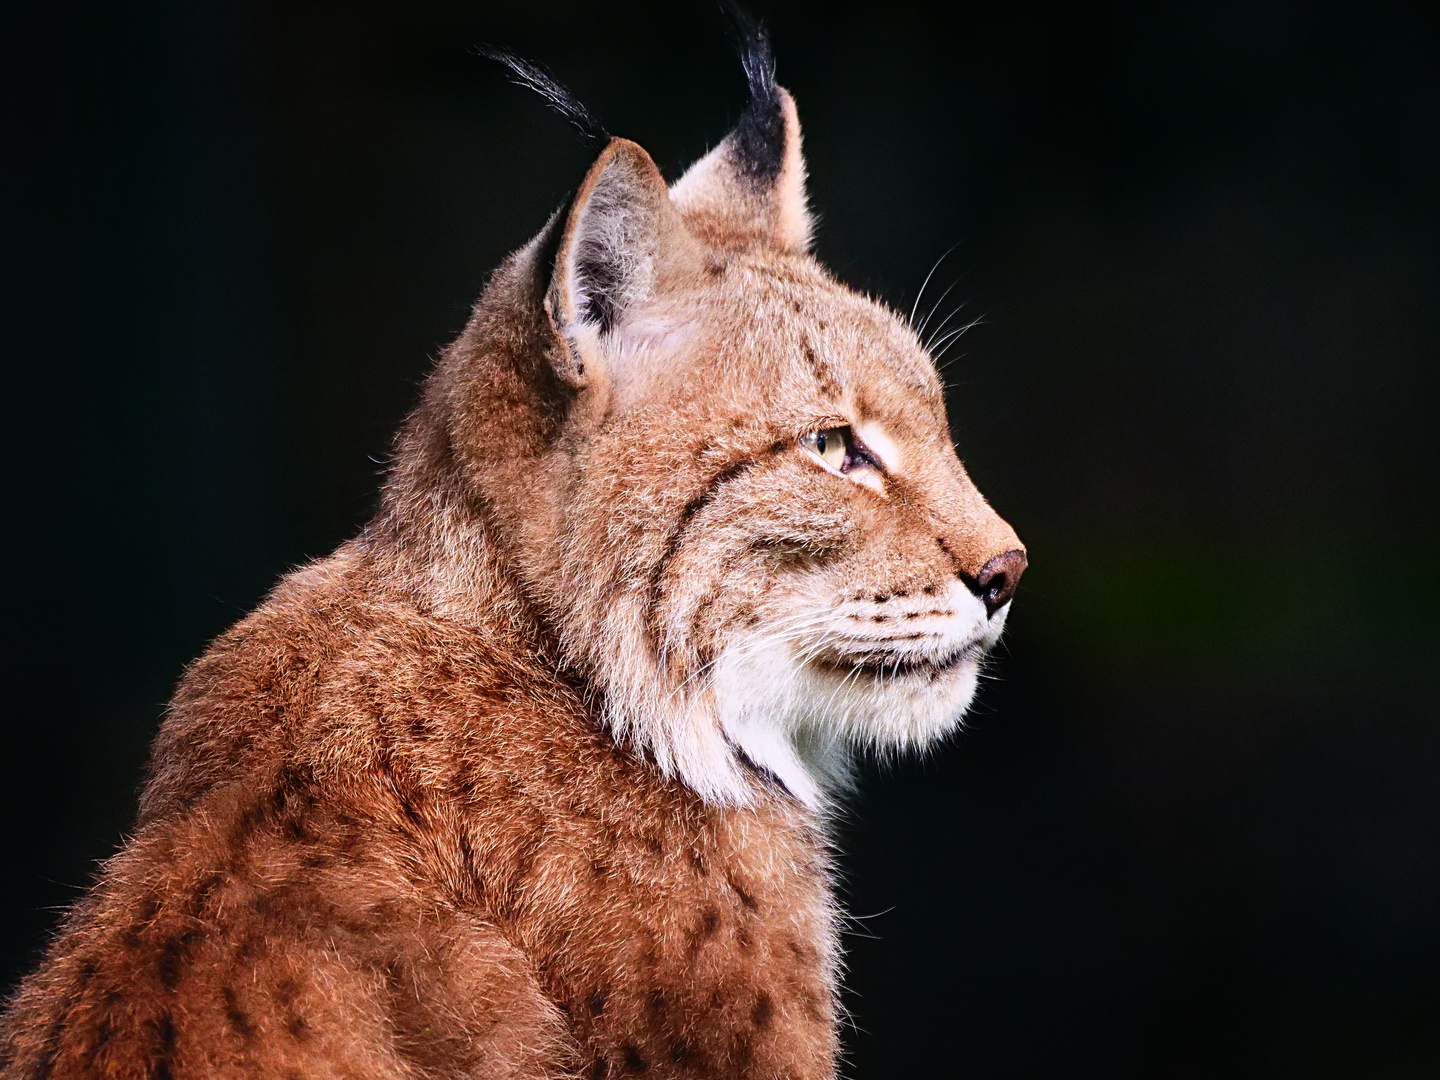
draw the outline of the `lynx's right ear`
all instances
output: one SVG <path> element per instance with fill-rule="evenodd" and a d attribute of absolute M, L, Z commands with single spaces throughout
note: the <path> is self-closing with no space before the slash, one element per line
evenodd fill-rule
<path fill-rule="evenodd" d="M 586 367 L 600 361 L 604 339 L 624 326 L 653 297 L 662 278 L 674 269 L 686 246 L 685 228 L 671 202 L 663 178 L 649 155 L 637 143 L 614 137 L 594 163 L 571 204 L 558 245 L 551 282 L 545 298 L 546 309 L 568 345 L 568 370 L 556 371 L 561 380 L 578 389 L 592 379 Z"/>

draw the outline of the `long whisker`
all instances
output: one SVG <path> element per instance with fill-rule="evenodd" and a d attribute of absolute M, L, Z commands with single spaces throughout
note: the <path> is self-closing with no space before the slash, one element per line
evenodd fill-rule
<path fill-rule="evenodd" d="M 927 350 L 933 347 L 933 343 L 945 329 L 952 319 L 968 306 L 968 301 L 959 304 L 949 312 L 942 322 L 930 333 L 925 343 Z"/>
<path fill-rule="evenodd" d="M 852 678 L 856 678 L 862 670 L 863 665 L 856 663 L 827 698 L 825 710 L 828 713 L 836 698 L 845 688 Z"/>
<path fill-rule="evenodd" d="M 984 322 L 984 317 L 980 316 L 962 326 L 954 328 L 938 340 L 934 346 L 926 347 L 931 351 L 932 359 L 937 359 L 942 356 L 946 347 L 965 333 Z"/>
<path fill-rule="evenodd" d="M 908 321 L 913 328 L 915 315 L 924 292 L 934 274 L 946 258 L 959 246 L 957 242 L 945 251 L 936 261 L 925 278 L 912 306 Z"/>
<path fill-rule="evenodd" d="M 923 334 L 936 312 L 959 283 L 958 279 L 950 284 L 935 303 L 921 322 L 920 326 L 916 330 L 917 335 Z"/>

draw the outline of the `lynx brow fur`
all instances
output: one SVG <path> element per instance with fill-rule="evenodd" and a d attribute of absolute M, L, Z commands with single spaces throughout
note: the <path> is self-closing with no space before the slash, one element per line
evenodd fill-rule
<path fill-rule="evenodd" d="M 856 748 L 920 748 L 958 725 L 1026 562 L 1018 538 L 984 501 L 953 453 L 935 366 L 904 319 L 839 284 L 811 258 L 798 118 L 757 24 L 740 20 L 751 99 L 737 130 L 670 187 L 639 145 L 610 139 L 567 207 L 494 274 L 461 337 L 445 351 L 401 433 L 375 520 L 332 555 L 295 571 L 184 673 L 156 742 L 135 833 L 73 910 L 0 1021 L 0 1076 L 15 1080 L 244 1078 L 774 1078 L 828 1080 L 836 1075 L 838 953 L 824 822 Z"/>

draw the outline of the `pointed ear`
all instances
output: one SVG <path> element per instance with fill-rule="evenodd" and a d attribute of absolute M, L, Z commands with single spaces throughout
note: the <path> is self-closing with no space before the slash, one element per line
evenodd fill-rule
<path fill-rule="evenodd" d="M 807 205 L 800 128 L 795 104 L 789 93 L 774 83 L 774 64 L 765 28 L 742 13 L 733 13 L 741 39 L 741 53 L 749 88 L 749 101 L 735 130 L 700 161 L 696 162 L 671 189 L 671 198 L 697 236 L 719 247 L 736 247 L 762 240 L 790 253 L 808 251 L 812 224 Z"/>
<path fill-rule="evenodd" d="M 577 387 L 587 382 L 584 354 L 594 351 L 589 346 L 624 325 L 655 293 L 661 279 L 676 260 L 677 248 L 684 246 L 684 226 L 669 199 L 664 180 L 649 155 L 635 143 L 615 137 L 596 160 L 571 203 L 560 239 L 545 304 L 560 333 L 570 341 L 573 370 L 557 372 L 565 381 Z"/>

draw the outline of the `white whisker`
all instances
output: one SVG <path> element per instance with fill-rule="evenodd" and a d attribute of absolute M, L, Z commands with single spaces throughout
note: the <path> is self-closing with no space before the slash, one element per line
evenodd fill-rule
<path fill-rule="evenodd" d="M 915 315 L 924 292 L 934 274 L 945 260 L 958 246 L 958 242 L 945 251 L 936 261 L 927 274 L 915 299 L 907 321 L 913 328 Z"/>

